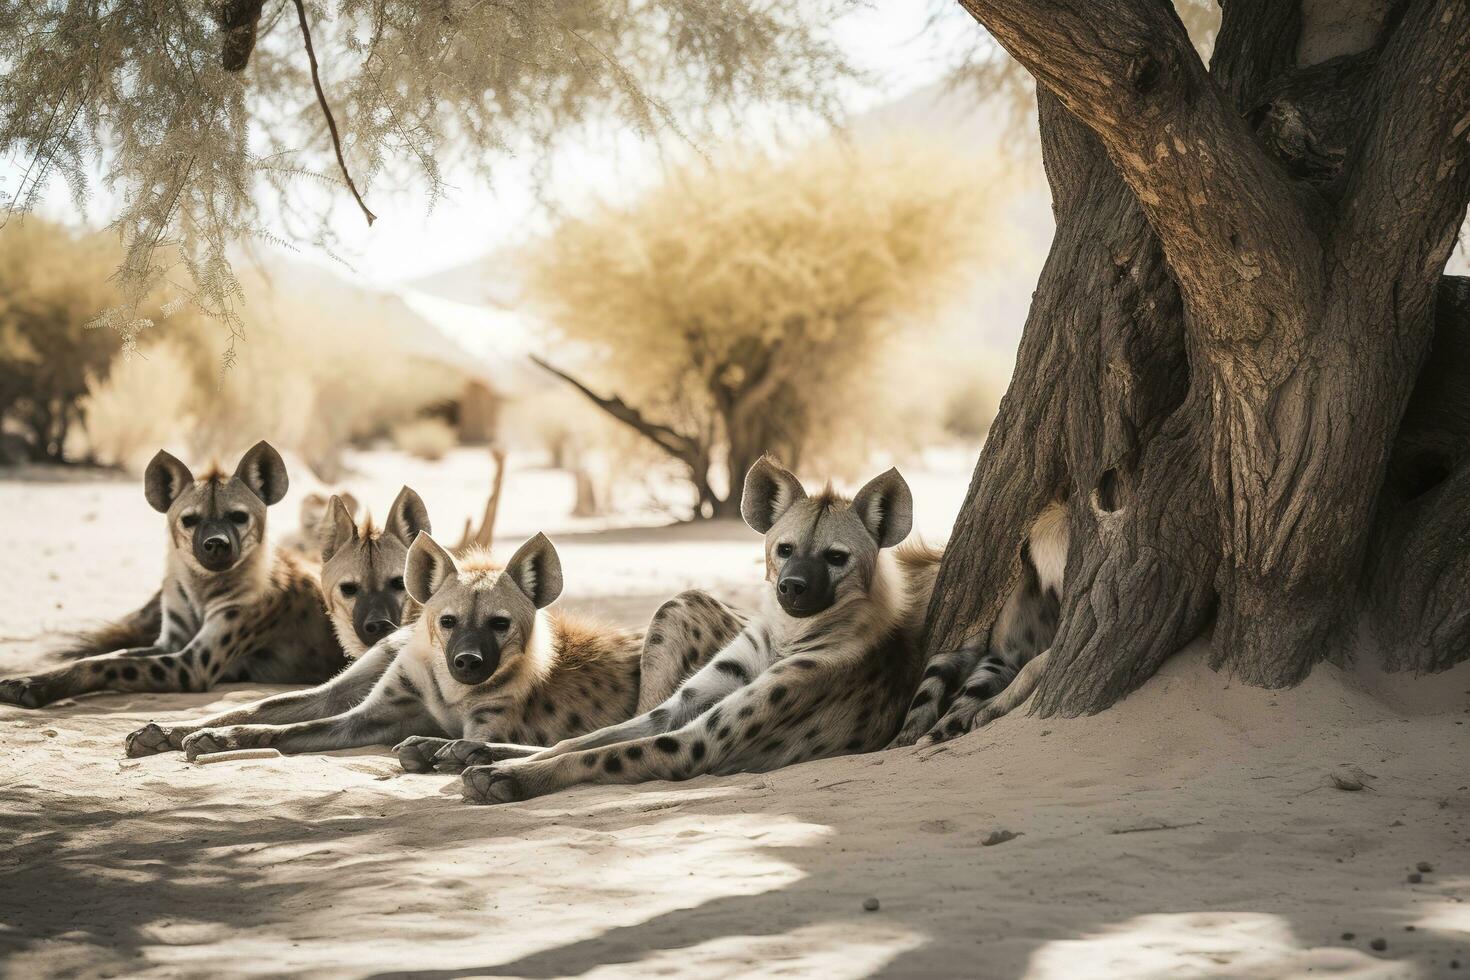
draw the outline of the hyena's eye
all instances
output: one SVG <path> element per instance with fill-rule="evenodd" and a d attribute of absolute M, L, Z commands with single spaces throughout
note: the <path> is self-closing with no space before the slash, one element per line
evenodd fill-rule
<path fill-rule="evenodd" d="M 492 630 L 499 632 L 503 632 L 509 629 L 511 624 L 509 619 L 505 617 L 495 617 L 489 620 L 489 625 Z"/>
<path fill-rule="evenodd" d="M 834 550 L 827 550 L 824 555 L 824 560 L 835 567 L 844 567 L 850 556 L 845 552 Z"/>
<path fill-rule="evenodd" d="M 184 528 L 189 529 L 197 526 L 200 522 L 200 517 L 196 514 L 187 514 L 182 517 L 180 523 Z"/>
<path fill-rule="evenodd" d="M 451 630 L 457 625 L 457 618 L 449 614 L 439 616 L 438 624 L 442 629 Z"/>
<path fill-rule="evenodd" d="M 389 586 L 393 591 L 405 591 L 405 583 L 403 577 L 399 576 L 392 578 L 389 582 Z"/>
<path fill-rule="evenodd" d="M 359 593 L 359 587 L 356 583 L 344 582 L 339 585 L 339 589 L 342 595 L 349 598 L 354 597 Z"/>
<path fill-rule="evenodd" d="M 783 543 L 777 545 L 776 552 L 777 556 L 783 558 L 788 558 L 794 553 L 794 546 L 788 543 Z"/>
<path fill-rule="evenodd" d="M 249 517 L 248 513 L 243 511 L 233 511 L 228 514 L 229 519 L 235 524 L 243 526 L 248 523 Z"/>

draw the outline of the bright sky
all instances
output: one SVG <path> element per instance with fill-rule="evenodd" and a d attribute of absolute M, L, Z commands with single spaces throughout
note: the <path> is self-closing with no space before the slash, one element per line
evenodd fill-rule
<path fill-rule="evenodd" d="M 460 263 L 522 238 L 542 221 L 527 172 L 529 161 L 507 160 L 491 188 L 452 172 L 445 176 L 452 191 L 431 210 L 425 197 L 412 193 L 391 194 L 378 187 L 365 194 L 379 219 L 370 230 L 342 190 L 332 209 L 332 224 L 342 241 L 342 255 L 360 278 L 379 286 L 405 282 Z M 923 36 L 929 5 L 921 0 L 876 0 L 860 7 L 837 24 L 834 33 L 856 66 L 875 75 L 878 84 L 849 92 L 847 101 L 854 114 L 937 79 L 942 71 L 933 42 Z M 558 156 L 551 197 L 573 205 L 590 197 L 613 195 L 646 184 L 655 174 L 656 157 L 653 148 L 628 139 L 609 152 L 608 147 L 580 147 Z M 78 216 L 65 186 L 58 181 L 47 193 L 42 212 L 67 221 Z M 101 225 L 109 218 L 107 197 L 99 190 L 87 207 L 87 221 Z M 0 164 L 0 191 L 15 188 L 16 160 Z M 300 258 L 329 265 L 339 276 L 348 272 L 328 257 L 304 250 Z"/>

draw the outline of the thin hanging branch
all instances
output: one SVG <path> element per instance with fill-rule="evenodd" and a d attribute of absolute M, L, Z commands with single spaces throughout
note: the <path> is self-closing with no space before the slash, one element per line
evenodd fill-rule
<path fill-rule="evenodd" d="M 303 0 L 294 0 L 304 41 L 310 64 L 312 78 L 318 100 L 327 122 L 338 162 L 346 183 L 364 214 L 370 227 L 377 218 L 367 206 L 355 185 L 344 158 L 338 129 L 319 77 L 319 71 L 305 10 Z"/>

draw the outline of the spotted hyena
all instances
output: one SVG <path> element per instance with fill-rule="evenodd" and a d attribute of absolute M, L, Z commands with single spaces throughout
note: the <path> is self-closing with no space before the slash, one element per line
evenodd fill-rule
<path fill-rule="evenodd" d="M 739 628 L 739 620 L 721 605 L 701 601 L 695 614 L 682 606 L 662 611 L 652 624 L 647 642 L 641 632 L 616 629 L 547 608 L 562 592 L 562 575 L 556 549 L 543 534 L 525 543 L 502 567 L 477 550 L 456 561 L 427 534 L 420 534 L 409 549 L 404 574 L 409 595 L 424 607 L 418 621 L 375 645 L 362 660 L 375 662 L 380 673 L 360 700 L 331 716 L 290 724 L 229 724 L 197 730 L 182 739 L 182 747 L 191 758 L 203 752 L 268 745 L 289 753 L 395 743 L 408 769 L 456 771 L 486 743 L 507 744 L 529 751 L 628 718 L 637 711 L 645 676 L 656 685 L 700 665 L 702 657 Z M 695 622 L 707 646 L 690 646 L 681 641 Z"/>
<path fill-rule="evenodd" d="M 232 475 L 212 467 L 197 479 L 181 461 L 161 450 L 144 473 L 145 499 L 167 518 L 167 568 L 158 599 L 158 633 L 145 644 L 86 657 L 65 667 L 0 682 L 0 702 L 35 708 L 66 697 L 101 691 L 146 692 L 204 691 L 219 682 L 318 683 L 340 670 L 347 660 L 332 631 L 315 573 L 297 558 L 271 549 L 266 536 L 267 507 L 280 501 L 288 489 L 286 468 L 278 453 L 263 441 L 246 453 Z"/>
<path fill-rule="evenodd" d="M 938 655 L 928 664 L 895 744 L 935 744 L 979 728 L 1019 706 L 1031 695 L 1050 658 L 1050 647 L 1057 630 L 1069 541 L 1065 507 L 1053 502 L 1037 517 L 1021 546 L 1022 578 L 1006 600 L 993 628 L 988 648 L 970 646 Z"/>
<path fill-rule="evenodd" d="M 667 699 L 629 720 L 527 755 L 512 747 L 484 747 L 480 754 L 504 760 L 463 770 L 464 798 L 473 802 L 507 802 L 542 795 L 581 783 L 627 783 L 771 769 L 807 760 L 882 748 L 896 732 L 919 672 L 917 633 L 931 593 L 940 552 L 920 546 L 897 548 L 912 528 L 912 500 L 907 484 L 895 469 L 874 478 L 850 500 L 830 490 L 809 497 L 796 477 L 768 457 L 757 463 L 746 477 L 741 508 L 748 525 L 765 535 L 766 588 L 760 612 Z"/>
<path fill-rule="evenodd" d="M 417 493 L 405 486 L 394 499 L 382 528 L 375 526 L 370 516 L 360 523 L 354 521 L 347 504 L 337 496 L 330 497 L 318 529 L 318 552 L 325 562 L 320 575 L 329 619 L 343 649 L 353 661 L 349 668 L 317 687 L 275 695 L 210 718 L 169 724 L 151 723 L 131 733 L 125 741 L 127 754 L 134 757 L 181 749 L 185 738 L 201 729 L 250 724 L 283 724 L 330 717 L 361 703 L 392 660 L 392 647 L 383 643 L 398 628 L 417 619 L 418 607 L 407 594 L 403 574 L 408 549 L 417 534 L 431 530 L 427 510 Z"/>

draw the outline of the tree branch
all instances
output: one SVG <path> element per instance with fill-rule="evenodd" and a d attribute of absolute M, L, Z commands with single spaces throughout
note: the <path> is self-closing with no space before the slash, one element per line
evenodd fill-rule
<path fill-rule="evenodd" d="M 530 359 L 540 367 L 571 385 L 593 403 L 613 417 L 636 431 L 657 445 L 663 450 L 693 468 L 699 466 L 705 455 L 697 441 L 668 426 L 647 420 L 639 410 L 630 406 L 618 396 L 604 397 L 597 394 L 581 381 L 535 355 L 530 355 Z"/>
<path fill-rule="evenodd" d="M 1403 310 L 1401 320 L 1431 309 L 1443 269 L 1470 201 L 1470 4 L 1463 0 L 1419 0 L 1410 4 L 1389 38 L 1370 83 L 1366 104 L 1375 107 L 1360 138 L 1357 162 L 1351 168 L 1333 257 L 1372 272 L 1370 280 L 1403 279 L 1418 295 L 1399 298 L 1422 304 L 1422 310 Z"/>
<path fill-rule="evenodd" d="M 1205 341 L 1253 351 L 1269 364 L 1279 343 L 1292 343 L 1307 331 L 1322 288 L 1320 245 L 1309 221 L 1308 202 L 1258 146 L 1241 117 L 1207 73 L 1171 6 L 1142 0 L 961 0 L 962 5 L 1023 65 L 1097 135 L 1154 227 L 1190 308 L 1189 326 Z"/>
<path fill-rule="evenodd" d="M 370 226 L 375 222 L 376 216 L 367 206 L 356 186 L 346 164 L 336 123 L 321 83 L 311 35 L 304 6 L 303 0 L 294 0 L 306 51 L 309 59 L 312 79 L 319 104 L 325 117 L 333 144 L 337 160 L 345 181 Z"/>

